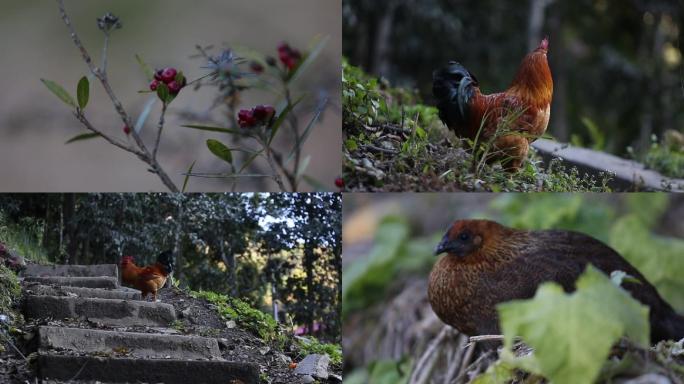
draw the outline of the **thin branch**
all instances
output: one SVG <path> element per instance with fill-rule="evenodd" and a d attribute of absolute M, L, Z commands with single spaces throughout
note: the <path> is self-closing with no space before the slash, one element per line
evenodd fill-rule
<path fill-rule="evenodd" d="M 291 185 L 293 190 L 298 190 L 297 185 L 298 181 L 296 175 L 299 169 L 300 164 L 301 152 L 300 137 L 298 121 L 297 117 L 294 113 L 290 113 L 289 120 L 291 128 L 295 137 L 295 144 L 296 148 L 294 163 L 294 170 L 291 174 L 287 175 L 289 181 Z M 292 100 L 289 88 L 286 81 L 284 84 L 285 90 L 285 95 L 288 105 L 292 105 Z"/>
<path fill-rule="evenodd" d="M 80 51 L 83 59 L 94 76 L 100 80 L 100 82 L 107 93 L 117 112 L 120 116 L 124 124 L 129 127 L 133 126 L 131 119 L 116 96 L 108 81 L 106 72 L 102 69 L 96 67 L 93 62 L 92 58 L 80 39 L 73 26 L 70 18 L 66 12 L 63 0 L 56 0 L 62 18 L 70 33 L 71 38 L 75 45 Z M 152 172 L 157 174 L 165 186 L 172 192 L 179 192 L 179 190 L 157 161 L 150 153 L 141 138 L 135 130 L 131 130 L 131 134 L 140 150 L 138 157 L 152 167 Z"/>
<path fill-rule="evenodd" d="M 153 150 L 152 159 L 156 161 L 158 149 L 159 149 L 160 142 L 163 129 L 165 120 L 165 115 L 167 111 L 168 105 L 165 101 L 161 104 L 163 105 L 158 124 L 157 136 L 156 137 L 155 144 Z"/>
<path fill-rule="evenodd" d="M 107 71 L 108 55 L 109 41 L 110 37 L 109 32 L 104 32 L 105 36 L 103 47 L 102 60 L 102 69 L 105 74 Z"/>
<path fill-rule="evenodd" d="M 139 150 L 123 143 L 109 136 L 103 132 L 94 127 L 90 122 L 85 116 L 82 111 L 79 110 L 73 113 L 79 121 L 89 130 L 93 132 L 98 134 L 108 142 L 113 145 L 117 147 L 133 154 L 144 160 L 145 158 L 145 154 Z"/>
<path fill-rule="evenodd" d="M 287 190 L 284 185 L 273 158 L 273 153 L 271 148 L 266 142 L 262 142 L 262 144 L 266 153 L 266 158 L 270 168 L 273 174 L 273 177 L 282 192 L 286 192 Z"/>
<path fill-rule="evenodd" d="M 275 179 L 274 175 L 262 174 L 230 174 L 208 173 L 183 173 L 182 175 L 186 176 L 202 178 L 219 179 L 227 179 L 248 178 L 270 178 Z"/>

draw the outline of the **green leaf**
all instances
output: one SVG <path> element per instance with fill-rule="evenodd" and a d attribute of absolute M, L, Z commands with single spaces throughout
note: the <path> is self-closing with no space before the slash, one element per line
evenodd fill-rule
<path fill-rule="evenodd" d="M 168 104 L 173 100 L 173 96 L 170 94 L 168 86 L 165 84 L 160 82 L 158 85 L 157 90 L 157 94 L 160 100 L 165 103 Z"/>
<path fill-rule="evenodd" d="M 78 83 L 77 90 L 77 96 L 78 104 L 81 110 L 85 109 L 88 103 L 89 99 L 89 81 L 87 77 L 83 76 Z"/>
<path fill-rule="evenodd" d="M 617 220 L 611 231 L 609 244 L 628 261 L 638 269 L 656 288 L 661 295 L 679 312 L 684 312 L 684 265 L 684 240 L 651 234 L 644 222 L 643 213 L 627 215 Z"/>
<path fill-rule="evenodd" d="M 182 127 L 200 130 L 213 132 L 217 132 L 235 134 L 243 136 L 252 136 L 246 132 L 229 128 L 219 127 L 208 126 L 202 125 L 191 124 L 189 125 L 182 125 Z"/>
<path fill-rule="evenodd" d="M 63 87 L 56 83 L 50 80 L 42 79 L 41 80 L 50 91 L 54 94 L 61 100 L 68 105 L 76 108 L 76 104 L 73 98 Z"/>
<path fill-rule="evenodd" d="M 271 126 L 271 135 L 268 141 L 269 146 L 279 129 L 282 125 L 286 118 L 292 111 L 298 103 L 302 101 L 305 95 L 303 95 L 293 103 L 286 106 L 283 111 L 279 114 L 277 119 Z"/>
<path fill-rule="evenodd" d="M 347 139 L 345 142 L 345 147 L 351 152 L 352 152 L 358 149 L 358 145 L 356 141 L 353 139 Z"/>
<path fill-rule="evenodd" d="M 183 194 L 186 190 L 190 176 L 195 165 L 196 161 L 196 159 L 190 166 L 185 176 L 182 188 L 182 189 Z"/>
<path fill-rule="evenodd" d="M 571 294 L 566 294 L 561 286 L 555 283 L 546 283 L 541 285 L 533 299 L 511 301 L 497 306 L 504 338 L 504 347 L 507 352 L 503 361 L 544 376 L 555 384 L 591 383 L 597 377 L 604 362 L 608 356 L 612 345 L 624 335 L 643 346 L 649 345 L 648 308 L 633 299 L 630 294 L 613 284 L 609 278 L 593 266 L 589 266 L 576 283 L 577 290 Z M 525 343 L 534 349 L 534 354 L 521 358 L 513 357 L 512 347 L 515 337 L 521 337 Z"/>
<path fill-rule="evenodd" d="M 229 148 L 219 141 L 212 139 L 208 139 L 206 143 L 208 148 L 214 155 L 228 163 L 232 163 L 232 154 Z"/>
<path fill-rule="evenodd" d="M 147 79 L 147 80 L 151 82 L 154 78 L 154 73 L 152 69 L 149 66 L 142 58 L 140 55 L 136 54 L 135 56 L 136 60 L 140 66 L 145 75 Z"/>
<path fill-rule="evenodd" d="M 315 124 L 319 119 L 320 116 L 325 109 L 327 104 L 327 100 L 319 105 L 314 114 L 298 141 L 293 148 L 290 153 L 286 161 L 286 165 L 290 161 L 301 148 L 308 138 Z"/>
<path fill-rule="evenodd" d="M 307 70 L 318 57 L 331 38 L 327 36 L 315 44 L 315 45 L 309 52 L 306 56 L 304 60 L 295 68 L 294 72 L 289 75 L 288 83 L 292 83 L 299 79 L 303 73 L 305 73 Z"/>
<path fill-rule="evenodd" d="M 87 140 L 99 137 L 102 136 L 98 133 L 91 132 L 87 133 L 83 133 L 73 137 L 67 141 L 66 140 L 65 144 L 69 144 L 74 142 Z"/>
<path fill-rule="evenodd" d="M 179 84 L 182 84 L 185 78 L 185 77 L 182 71 L 178 71 L 174 80 Z"/>

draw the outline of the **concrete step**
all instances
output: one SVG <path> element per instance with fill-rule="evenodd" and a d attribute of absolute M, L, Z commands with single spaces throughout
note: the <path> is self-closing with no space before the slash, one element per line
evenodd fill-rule
<path fill-rule="evenodd" d="M 82 265 L 48 265 L 28 264 L 22 274 L 22 276 L 29 277 L 62 276 L 60 277 L 95 277 L 104 276 L 118 278 L 118 269 L 116 264 Z"/>
<path fill-rule="evenodd" d="M 113 277 L 67 277 L 53 276 L 51 277 L 27 277 L 23 280 L 26 282 L 37 282 L 46 285 L 54 285 L 78 287 L 114 289 L 119 287 L 117 278 Z"/>
<path fill-rule="evenodd" d="M 24 302 L 24 313 L 27 318 L 52 318 L 57 319 L 74 318 L 87 320 L 113 326 L 166 326 L 176 319 L 175 311 L 172 305 L 163 303 L 93 298 L 46 296 L 38 296 L 28 295 Z"/>
<path fill-rule="evenodd" d="M 41 326 L 38 330 L 38 346 L 41 351 L 46 351 L 54 349 L 69 350 L 88 353 L 109 353 L 116 352 L 130 354 L 130 357 L 144 358 L 196 360 L 200 359 L 209 360 L 222 359 L 216 339 L 193 336 L 167 335 L 147 333 L 107 331 L 88 329 L 71 328 L 47 326 Z"/>
<path fill-rule="evenodd" d="M 25 286 L 25 291 L 30 295 L 55 296 L 74 296 L 86 298 L 120 299 L 123 300 L 141 300 L 141 292 L 133 289 L 122 287 L 114 289 L 87 288 L 64 286 L 58 286 L 42 285 L 38 283 L 30 283 Z"/>
<path fill-rule="evenodd" d="M 119 358 L 87 356 L 77 356 L 39 353 L 38 358 L 38 377 L 42 379 L 73 380 L 93 380 L 109 382 L 129 382 L 136 383 L 140 382 L 174 384 L 257 384 L 259 380 L 259 367 L 255 364 L 222 361 L 180 360 L 173 359 L 155 360 L 146 360 L 130 358 Z"/>

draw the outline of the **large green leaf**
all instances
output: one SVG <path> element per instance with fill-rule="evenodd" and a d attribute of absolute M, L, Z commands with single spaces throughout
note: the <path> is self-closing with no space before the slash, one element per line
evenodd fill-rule
<path fill-rule="evenodd" d="M 89 99 L 89 88 L 90 86 L 88 78 L 85 76 L 83 76 L 78 83 L 77 88 L 77 96 L 78 104 L 81 110 L 85 109 L 88 103 Z"/>
<path fill-rule="evenodd" d="M 68 105 L 76 108 L 76 104 L 72 96 L 60 85 L 55 82 L 51 81 L 52 80 L 40 79 L 50 91 L 54 94 L 61 100 Z"/>
<path fill-rule="evenodd" d="M 684 257 L 684 240 L 659 236 L 652 234 L 644 222 L 643 213 L 627 215 L 619 219 L 612 228 L 610 235 L 610 245 L 639 270 L 657 289 L 662 296 L 681 313 L 684 313 Z"/>
<path fill-rule="evenodd" d="M 228 163 L 232 163 L 232 154 L 230 149 L 222 143 L 220 141 L 212 139 L 208 139 L 206 142 L 207 146 L 212 153 L 219 158 L 227 162 Z"/>
<path fill-rule="evenodd" d="M 498 306 L 501 325 L 505 339 L 504 344 L 507 352 L 503 356 L 505 361 L 535 373 L 541 374 L 557 384 L 592 383 L 597 376 L 613 344 L 623 335 L 643 346 L 649 345 L 648 308 L 639 303 L 626 292 L 612 283 L 610 279 L 591 265 L 577 280 L 577 291 L 567 295 L 559 284 L 551 283 L 541 285 L 533 299 L 512 301 Z M 515 337 L 521 337 L 523 341 L 534 349 L 534 354 L 521 358 L 513 358 L 512 348 Z"/>

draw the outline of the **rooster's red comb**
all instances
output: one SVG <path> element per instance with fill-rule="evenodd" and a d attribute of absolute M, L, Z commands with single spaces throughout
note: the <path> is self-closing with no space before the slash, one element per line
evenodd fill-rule
<path fill-rule="evenodd" d="M 541 42 L 538 48 L 538 49 L 542 49 L 546 51 L 548 50 L 549 43 L 548 36 L 546 36 Z"/>

